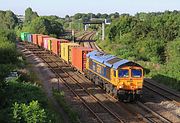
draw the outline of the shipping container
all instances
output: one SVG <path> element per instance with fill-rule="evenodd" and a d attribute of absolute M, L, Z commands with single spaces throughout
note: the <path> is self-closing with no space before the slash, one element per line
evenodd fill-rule
<path fill-rule="evenodd" d="M 44 38 L 43 42 L 44 40 L 44 46 L 42 46 L 46 49 L 48 49 L 48 39 L 50 38 Z"/>
<path fill-rule="evenodd" d="M 54 38 L 50 38 L 49 40 L 48 38 L 48 50 L 51 51 L 52 51 L 52 39 Z"/>
<path fill-rule="evenodd" d="M 71 63 L 72 59 L 72 48 L 75 47 L 80 47 L 80 45 L 75 43 L 62 43 L 61 46 L 61 58 L 65 60 L 67 62 Z"/>
<path fill-rule="evenodd" d="M 72 65 L 78 69 L 78 70 L 83 71 L 84 71 L 84 70 L 86 67 L 86 57 L 87 53 L 91 52 L 92 50 L 93 52 L 93 49 L 86 47 L 73 47 L 72 50 Z"/>
<path fill-rule="evenodd" d="M 46 35 L 38 35 L 38 46 L 43 47 L 44 46 L 43 42 L 44 44 L 43 40 L 44 38 L 48 38 L 50 36 Z"/>
<path fill-rule="evenodd" d="M 55 38 L 44 38 L 43 40 L 44 44 L 43 42 L 44 46 L 42 46 L 46 49 L 48 49 L 49 45 L 48 47 L 48 41 L 53 39 Z"/>
<path fill-rule="evenodd" d="M 31 33 L 25 32 L 21 32 L 21 40 L 24 41 L 28 41 L 27 35 Z"/>
<path fill-rule="evenodd" d="M 32 41 L 32 34 L 28 33 L 30 34 L 27 34 L 27 40 L 30 44 Z"/>
<path fill-rule="evenodd" d="M 61 48 L 61 43 L 67 43 L 70 41 L 66 40 L 58 39 L 54 38 L 53 40 L 52 38 L 51 46 L 52 44 L 51 49 L 52 47 L 52 52 L 55 54 L 60 56 Z"/>
<path fill-rule="evenodd" d="M 32 40 L 33 44 L 36 44 L 37 46 L 38 42 L 38 35 L 41 35 L 39 34 L 32 34 Z"/>

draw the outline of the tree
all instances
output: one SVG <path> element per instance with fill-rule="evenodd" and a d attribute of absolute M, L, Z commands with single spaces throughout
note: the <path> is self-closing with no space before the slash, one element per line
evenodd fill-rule
<path fill-rule="evenodd" d="M 95 18 L 95 14 L 91 13 L 88 13 L 87 15 L 89 19 L 91 18 Z"/>
<path fill-rule="evenodd" d="M 161 74 L 164 75 L 160 78 L 159 76 L 155 77 L 158 79 L 169 86 L 174 88 L 178 90 L 179 92 L 180 90 L 180 70 L 179 72 L 180 64 L 180 39 L 177 39 L 173 41 L 167 43 L 166 50 L 166 59 L 167 63 L 165 64 L 164 69 L 161 69 Z"/>
<path fill-rule="evenodd" d="M 101 18 L 101 13 L 97 13 L 96 18 Z"/>
<path fill-rule="evenodd" d="M 65 18 L 66 21 L 70 21 L 70 19 L 69 15 L 66 15 Z"/>
<path fill-rule="evenodd" d="M 114 13 L 114 18 L 119 18 L 119 13 L 117 12 Z"/>
<path fill-rule="evenodd" d="M 18 20 L 15 14 L 11 11 L 0 11 L 0 28 L 5 29 L 14 29 L 16 25 L 17 27 L 18 24 Z"/>
<path fill-rule="evenodd" d="M 56 35 L 56 37 L 60 36 L 64 31 L 63 27 L 61 23 L 55 19 L 50 17 L 51 18 L 45 17 L 39 17 L 35 19 L 31 22 L 31 23 L 23 27 L 23 30 L 26 31 L 33 33 L 43 34 L 47 34 L 48 35 L 52 34 Z"/>
<path fill-rule="evenodd" d="M 33 12 L 31 8 L 30 7 L 26 9 L 25 12 L 25 23 L 31 22 L 32 20 L 38 17 L 38 16 L 37 12 Z"/>
<path fill-rule="evenodd" d="M 108 18 L 108 14 L 103 14 L 102 13 L 101 18 Z"/>
<path fill-rule="evenodd" d="M 72 17 L 76 20 L 80 19 L 81 17 L 82 19 L 82 13 L 78 13 L 76 14 Z"/>

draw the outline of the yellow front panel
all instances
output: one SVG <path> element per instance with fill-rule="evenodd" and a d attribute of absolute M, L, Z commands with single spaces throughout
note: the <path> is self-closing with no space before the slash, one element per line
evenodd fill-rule
<path fill-rule="evenodd" d="M 139 67 L 135 67 L 131 66 L 132 67 L 123 67 L 123 69 L 128 69 L 129 71 L 129 77 L 125 78 L 119 78 L 118 82 L 119 80 L 119 82 L 117 86 L 119 86 L 117 87 L 125 90 L 132 90 L 141 89 L 143 84 L 143 76 L 139 78 L 136 78 L 132 77 L 132 75 L 131 71 L 133 68 L 137 68 L 142 70 L 142 76 L 143 74 L 143 69 Z"/>

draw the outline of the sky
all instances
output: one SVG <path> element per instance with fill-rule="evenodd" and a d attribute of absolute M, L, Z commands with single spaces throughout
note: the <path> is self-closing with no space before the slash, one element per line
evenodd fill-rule
<path fill-rule="evenodd" d="M 66 15 L 73 15 L 76 13 L 96 13 L 94 14 L 101 13 L 110 13 L 119 12 L 120 14 L 124 13 L 135 14 L 138 12 L 156 12 L 168 10 L 180 10 L 180 0 L 0 0 L 0 10 L 10 10 L 14 12 L 15 14 L 19 14 L 24 15 L 24 12 L 26 8 L 30 7 L 40 15 L 56 15 L 62 17 Z"/>

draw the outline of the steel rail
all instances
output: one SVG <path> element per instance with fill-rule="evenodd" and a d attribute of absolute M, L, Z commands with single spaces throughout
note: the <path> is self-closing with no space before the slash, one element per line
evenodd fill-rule
<path fill-rule="evenodd" d="M 82 102 L 93 115 L 97 118 L 99 122 L 103 123 L 102 119 L 98 116 L 97 115 L 93 110 L 93 109 L 90 108 L 84 99 L 77 94 L 68 84 L 61 76 L 62 75 L 58 74 L 50 64 L 51 63 L 46 62 L 46 60 L 41 56 L 37 53 L 38 56 L 47 64 L 48 64 L 48 65 L 53 72 L 54 72 L 57 77 L 58 75 L 58 79 L 59 79 L 71 90 L 74 95 L 78 97 L 78 100 L 79 98 Z M 83 87 L 77 83 L 83 90 L 93 98 L 106 110 L 120 122 L 122 123 L 125 122 L 121 120 L 117 115 L 110 111 L 110 109 L 109 109 L 105 106 L 95 97 L 91 94 Z M 69 75 L 70 78 L 75 81 L 78 82 L 78 81 L 73 78 L 72 79 L 72 75 L 71 77 L 67 72 L 63 70 L 59 67 L 57 67 L 61 70 L 68 75 Z"/>

